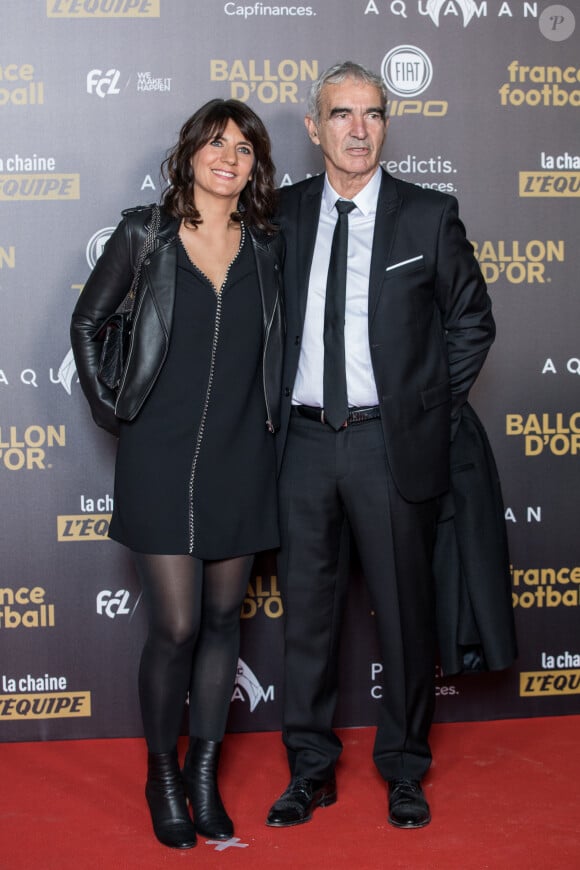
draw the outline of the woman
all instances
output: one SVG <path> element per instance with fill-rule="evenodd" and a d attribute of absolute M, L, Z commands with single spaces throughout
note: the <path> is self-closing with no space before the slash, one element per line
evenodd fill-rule
<path fill-rule="evenodd" d="M 274 171 L 267 132 L 253 110 L 237 100 L 212 100 L 196 112 L 184 125 L 162 168 L 169 185 L 162 200 L 160 225 L 153 252 L 143 262 L 126 371 L 116 397 L 96 376 L 100 347 L 93 336 L 126 296 L 151 218 L 152 208 L 129 209 L 109 240 L 80 297 L 72 318 L 72 343 L 80 381 L 97 424 L 120 434 L 115 473 L 115 500 L 109 535 L 132 549 L 148 614 L 149 631 L 139 667 L 139 693 L 148 754 L 147 798 L 156 837 L 166 845 L 183 849 L 195 846 L 195 830 L 208 837 L 226 839 L 233 835 L 233 825 L 225 810 L 217 787 L 217 770 L 239 653 L 239 617 L 255 553 L 278 545 L 273 434 L 278 424 L 283 325 L 280 280 L 284 244 L 269 221 L 274 207 Z M 189 741 L 182 780 L 176 751 L 184 704 L 189 693 Z M 193 824 L 188 813 L 183 782 L 193 813 Z"/>

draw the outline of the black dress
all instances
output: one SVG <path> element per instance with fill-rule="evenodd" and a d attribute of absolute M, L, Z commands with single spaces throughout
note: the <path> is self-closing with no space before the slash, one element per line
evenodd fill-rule
<path fill-rule="evenodd" d="M 180 241 L 178 247 L 175 309 L 168 355 L 152 391 L 134 422 L 122 423 L 116 464 L 114 509 L 109 536 L 137 552 L 160 554 L 188 554 L 207 560 L 223 559 L 277 547 L 278 533 L 274 442 L 266 427 L 266 411 L 262 383 L 263 316 L 255 262 L 249 239 L 242 234 L 242 240 L 220 293 L 190 261 Z"/>

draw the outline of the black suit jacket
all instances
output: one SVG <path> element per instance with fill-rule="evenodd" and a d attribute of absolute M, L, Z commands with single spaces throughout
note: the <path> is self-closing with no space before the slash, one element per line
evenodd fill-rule
<path fill-rule="evenodd" d="M 378 392 L 383 430 L 390 468 L 397 488 L 406 500 L 419 502 L 438 496 L 449 488 L 449 445 L 453 420 L 459 420 L 460 410 L 494 340 L 495 328 L 485 283 L 459 217 L 456 198 L 395 179 L 383 170 L 374 233 L 369 288 L 369 338 L 373 370 Z M 323 174 L 280 190 L 279 220 L 286 239 L 285 282 L 287 329 L 280 430 L 277 449 L 282 460 L 303 328 L 310 269 L 316 237 L 324 180 Z"/>

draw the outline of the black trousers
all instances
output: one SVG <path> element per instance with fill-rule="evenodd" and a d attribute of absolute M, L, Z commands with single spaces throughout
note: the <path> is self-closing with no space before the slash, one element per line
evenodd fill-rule
<path fill-rule="evenodd" d="M 278 570 L 285 611 L 285 643 L 283 735 L 292 775 L 326 779 L 332 774 L 343 745 L 331 729 L 336 705 L 339 637 L 349 571 L 348 546 L 352 531 L 373 606 L 383 667 L 383 688 L 373 758 L 384 779 L 404 777 L 420 779 L 428 769 L 431 759 L 428 736 L 434 710 L 435 650 L 434 587 L 431 568 L 436 522 L 436 500 L 414 504 L 405 501 L 395 488 L 389 470 L 380 420 L 354 424 L 338 432 L 313 420 L 292 416 L 282 465 L 280 485 L 281 547 Z"/>

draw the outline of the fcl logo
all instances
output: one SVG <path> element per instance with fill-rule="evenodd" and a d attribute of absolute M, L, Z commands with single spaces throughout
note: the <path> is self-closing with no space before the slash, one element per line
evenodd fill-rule
<path fill-rule="evenodd" d="M 431 17 L 436 26 L 439 26 L 439 19 L 442 8 L 449 4 L 450 0 L 428 0 L 426 7 L 427 14 Z M 473 0 L 453 0 L 453 3 L 457 5 L 461 10 L 463 15 L 463 22 L 465 28 L 473 16 L 477 9 L 476 4 Z"/>

